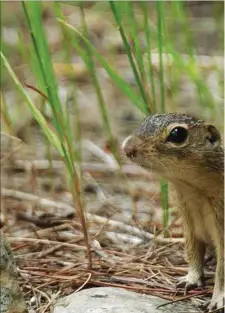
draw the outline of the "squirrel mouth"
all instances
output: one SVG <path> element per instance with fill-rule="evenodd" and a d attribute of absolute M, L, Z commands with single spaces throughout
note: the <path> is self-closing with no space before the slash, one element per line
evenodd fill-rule
<path fill-rule="evenodd" d="M 137 150 L 135 146 L 133 145 L 132 140 L 132 136 L 128 136 L 124 141 L 122 145 L 122 149 L 126 155 L 129 159 L 133 159 L 137 157 Z"/>

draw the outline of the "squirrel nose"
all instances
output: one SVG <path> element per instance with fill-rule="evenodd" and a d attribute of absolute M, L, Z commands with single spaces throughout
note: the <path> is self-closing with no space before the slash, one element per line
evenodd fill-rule
<path fill-rule="evenodd" d="M 137 149 L 135 148 L 131 142 L 132 138 L 132 136 L 128 136 L 130 137 L 127 137 L 124 141 L 122 145 L 122 149 L 128 158 L 135 157 L 136 157 L 137 153 Z"/>

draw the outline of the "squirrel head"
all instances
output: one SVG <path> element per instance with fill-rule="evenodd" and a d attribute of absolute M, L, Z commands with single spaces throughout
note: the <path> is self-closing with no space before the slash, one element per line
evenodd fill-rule
<path fill-rule="evenodd" d="M 223 163 L 223 150 L 221 146 L 221 137 L 219 132 L 216 127 L 201 120 L 184 114 L 174 113 L 168 113 L 164 114 L 156 114 L 147 117 L 136 131 L 123 142 L 122 148 L 128 158 L 139 165 L 164 177 L 169 180 L 189 179 L 193 179 L 193 175 L 200 175 L 206 171 L 224 171 L 221 167 Z"/>

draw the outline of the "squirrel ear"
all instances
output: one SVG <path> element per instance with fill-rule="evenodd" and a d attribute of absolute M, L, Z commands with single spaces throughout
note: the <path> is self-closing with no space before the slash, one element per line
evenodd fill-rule
<path fill-rule="evenodd" d="M 221 136 L 219 132 L 215 126 L 211 124 L 206 124 L 206 129 L 207 127 L 208 133 L 207 139 L 212 145 L 213 143 L 213 145 L 217 143 L 219 144 L 221 141 Z"/>

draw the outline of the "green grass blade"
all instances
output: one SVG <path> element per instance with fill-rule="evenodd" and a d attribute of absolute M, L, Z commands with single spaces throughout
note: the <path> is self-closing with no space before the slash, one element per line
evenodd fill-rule
<path fill-rule="evenodd" d="M 128 26 L 127 28 L 130 29 L 131 35 L 130 37 L 134 45 L 134 53 L 137 63 L 142 84 L 144 87 L 146 84 L 146 73 L 143 60 L 139 38 L 139 35 L 137 30 L 138 24 L 136 20 L 136 17 L 133 10 L 133 3 L 131 2 L 126 2 L 127 6 L 126 5 L 127 10 L 125 11 L 127 12 L 126 14 Z"/>
<path fill-rule="evenodd" d="M 185 12 L 184 3 L 181 1 L 175 1 L 171 3 L 172 10 L 173 8 L 174 10 L 174 14 L 176 17 L 177 21 L 178 21 L 181 28 L 182 28 L 182 32 L 186 42 L 185 46 L 186 48 L 186 52 L 190 57 L 194 59 L 195 52 L 194 50 L 193 41 L 193 37 L 191 32 L 191 28 L 188 21 L 188 17 L 186 13 Z"/>
<path fill-rule="evenodd" d="M 168 225 L 169 220 L 169 216 L 168 199 L 168 182 L 163 180 L 162 180 L 160 185 L 161 189 L 161 202 L 163 210 L 163 225 L 165 229 Z"/>
<path fill-rule="evenodd" d="M 131 49 L 126 37 L 122 24 L 122 20 L 119 8 L 125 4 L 117 2 L 111 1 L 109 1 L 111 8 L 113 14 L 117 24 L 121 37 L 123 41 L 126 52 L 128 57 L 134 74 L 140 93 L 145 105 L 145 111 L 149 113 L 149 109 L 147 96 L 146 94 L 142 83 L 138 72 L 134 61 Z"/>
<path fill-rule="evenodd" d="M 26 3 L 22 2 L 22 5 L 27 22 L 30 32 L 34 48 L 36 55 L 36 66 L 39 66 L 40 70 L 40 74 L 38 76 L 41 80 L 41 84 L 46 86 L 47 95 L 53 114 L 53 122 L 59 136 L 67 167 L 72 178 L 73 177 L 74 169 L 74 165 L 71 160 L 68 149 L 66 148 L 65 143 L 69 146 L 68 139 L 65 132 L 63 132 L 63 129 L 66 130 L 62 107 L 58 95 L 58 90 L 53 68 L 51 59 L 45 34 L 43 29 L 42 20 L 42 6 L 41 2 L 35 2 L 31 1 Z"/>
<path fill-rule="evenodd" d="M 75 28 L 66 22 L 61 19 L 57 19 L 60 23 L 80 37 L 86 44 L 98 61 L 107 72 L 108 74 L 125 95 L 127 95 L 132 102 L 145 114 L 149 113 L 148 112 L 146 105 L 140 97 L 140 96 L 135 93 L 130 86 L 110 65 L 105 59 L 90 42 L 85 36 Z M 86 64 L 90 63 L 89 62 L 88 56 L 86 54 L 84 50 L 84 49 L 77 45 L 76 44 L 76 48 L 78 52 L 82 57 L 85 61 Z"/>
<path fill-rule="evenodd" d="M 148 6 L 147 2 L 144 1 L 140 2 L 140 3 L 144 18 L 144 26 L 145 34 L 147 49 L 148 70 L 150 84 L 151 92 L 151 102 L 152 112 L 156 112 L 156 107 L 157 109 L 156 102 L 156 98 L 155 83 L 153 67 L 152 62 L 152 53 L 151 55 L 152 47 L 151 40 L 152 34 L 148 19 Z"/>
<path fill-rule="evenodd" d="M 159 75 L 160 79 L 160 85 L 161 105 L 161 112 L 165 112 L 166 105 L 165 102 L 165 98 L 164 77 L 163 58 L 163 44 L 164 24 L 164 17 L 163 6 L 163 2 L 159 1 L 157 3 L 157 9 L 158 29 L 158 39 L 159 59 L 159 63 L 160 71 Z"/>
<path fill-rule="evenodd" d="M 164 21 L 163 2 L 159 1 L 157 3 L 157 9 L 158 29 L 158 41 L 160 69 L 159 78 L 160 76 L 160 83 L 161 103 L 161 112 L 165 112 L 166 107 L 165 100 L 164 76 L 163 57 L 163 45 L 164 25 Z M 161 181 L 161 195 L 163 214 L 163 223 L 164 227 L 168 226 L 169 215 L 168 206 L 168 182 L 166 181 Z"/>
<path fill-rule="evenodd" d="M 37 64 L 39 65 L 41 72 L 40 76 L 42 81 L 46 86 L 47 94 L 53 115 L 54 123 L 64 155 L 64 159 L 69 175 L 69 180 L 74 201 L 74 206 L 76 209 L 81 223 L 88 252 L 89 268 L 92 264 L 88 235 L 87 226 L 83 209 L 81 194 L 81 182 L 74 165 L 74 152 L 72 139 L 70 129 L 66 124 L 68 120 L 65 115 L 63 108 L 59 99 L 56 79 L 48 46 L 46 35 L 44 31 L 42 19 L 42 2 L 31 1 L 25 3 L 23 0 L 22 4 L 24 13 L 30 32 L 34 48 L 37 58 Z"/>
<path fill-rule="evenodd" d="M 42 6 L 41 2 L 37 2 L 33 1 L 27 2 L 22 1 L 22 5 L 27 22 L 30 32 L 35 52 L 37 56 L 37 62 L 41 71 L 43 80 L 43 84 L 45 84 L 45 86 L 52 110 L 54 114 L 58 119 L 61 114 L 62 116 L 62 111 L 57 91 L 58 90 L 53 69 L 45 34 L 43 29 L 42 20 Z M 59 123 L 56 119 L 56 127 L 59 133 L 62 135 L 62 131 Z"/>
<path fill-rule="evenodd" d="M 92 49 L 90 49 L 88 45 L 87 48 L 87 53 L 89 61 L 88 64 L 89 70 L 92 77 L 93 84 L 95 89 L 98 100 L 99 106 L 104 128 L 106 132 L 110 146 L 115 157 L 117 158 L 117 153 L 111 129 L 110 120 L 108 116 L 108 114 L 106 104 L 101 89 L 96 72 L 95 64 L 94 64 L 93 60 Z M 82 4 L 80 8 L 81 12 L 84 30 L 85 32 L 85 36 L 88 37 L 88 31 L 84 12 Z"/>
<path fill-rule="evenodd" d="M 11 67 L 3 53 L 0 50 L 1 61 L 2 59 L 3 64 L 9 73 L 15 84 L 18 89 L 24 97 L 34 117 L 40 125 L 44 133 L 48 139 L 59 152 L 62 156 L 64 156 L 64 152 L 61 146 L 60 142 L 57 137 L 49 128 L 46 121 L 40 112 L 33 103 L 29 96 L 28 95 Z"/>

